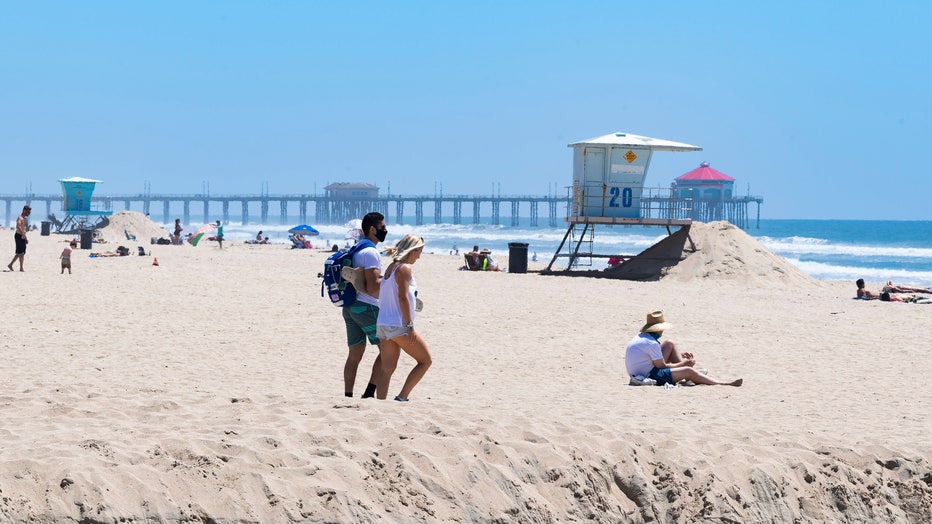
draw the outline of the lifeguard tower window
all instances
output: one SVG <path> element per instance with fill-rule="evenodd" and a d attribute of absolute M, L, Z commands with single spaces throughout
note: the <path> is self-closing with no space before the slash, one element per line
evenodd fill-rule
<path fill-rule="evenodd" d="M 63 193 L 63 203 L 62 208 L 66 216 L 58 225 L 57 232 L 67 232 L 82 229 L 93 229 L 101 221 L 112 214 L 112 210 L 98 210 L 92 209 L 92 196 L 97 184 L 102 181 L 76 177 L 58 180 L 61 184 Z"/>

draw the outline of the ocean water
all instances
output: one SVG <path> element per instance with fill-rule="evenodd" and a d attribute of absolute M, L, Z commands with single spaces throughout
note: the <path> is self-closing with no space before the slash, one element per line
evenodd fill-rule
<path fill-rule="evenodd" d="M 761 220 L 759 228 L 751 227 L 745 230 L 770 250 L 784 257 L 810 275 L 818 279 L 851 281 L 860 278 L 875 282 L 890 280 L 898 283 L 932 286 L 932 221 L 780 220 Z M 426 251 L 441 254 L 465 253 L 475 245 L 492 250 L 494 254 L 507 255 L 509 243 L 528 243 L 528 258 L 549 262 L 566 233 L 566 225 L 533 227 L 526 224 L 517 226 L 482 224 L 453 225 L 450 217 L 447 224 L 388 224 L 389 234 L 386 243 L 391 244 L 410 232 L 423 236 L 427 243 Z M 598 226 L 595 239 L 597 252 L 633 255 L 647 248 L 667 233 L 662 227 Z M 225 227 L 225 237 L 232 242 L 253 239 L 260 229 L 272 242 L 287 243 L 288 229 L 298 223 L 296 218 L 293 224 L 288 225 L 228 223 Z M 348 229 L 345 225 L 312 225 L 321 232 L 320 236 L 311 239 L 315 246 L 346 245 Z M 604 267 L 604 259 L 592 259 L 592 268 Z M 201 224 L 190 224 L 188 230 Z"/>

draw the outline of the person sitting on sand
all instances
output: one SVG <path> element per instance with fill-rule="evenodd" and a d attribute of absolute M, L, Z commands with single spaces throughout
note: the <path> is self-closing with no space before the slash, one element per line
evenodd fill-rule
<path fill-rule="evenodd" d="M 480 269 L 483 271 L 500 271 L 500 267 L 494 260 L 491 256 L 491 250 L 485 247 L 480 253 Z"/>
<path fill-rule="evenodd" d="M 625 361 L 627 371 L 630 377 L 648 377 L 656 381 L 657 385 L 675 384 L 681 381 L 688 380 L 696 384 L 742 386 L 743 379 L 726 382 L 713 379 L 695 367 L 696 361 L 691 353 L 678 351 L 674 342 L 670 341 L 659 342 L 664 330 L 671 328 L 671 324 L 665 322 L 662 311 L 655 311 L 648 314 L 646 324 L 641 328 L 640 333 L 631 340 L 626 348 Z"/>
<path fill-rule="evenodd" d="M 480 254 L 478 245 L 474 245 L 471 251 L 464 254 L 466 262 L 464 269 L 474 271 L 480 270 Z"/>
<path fill-rule="evenodd" d="M 860 299 L 867 300 L 872 300 L 880 297 L 876 294 L 871 292 L 865 288 L 865 283 L 864 279 L 860 278 L 856 280 L 857 290 L 856 297 Z"/>

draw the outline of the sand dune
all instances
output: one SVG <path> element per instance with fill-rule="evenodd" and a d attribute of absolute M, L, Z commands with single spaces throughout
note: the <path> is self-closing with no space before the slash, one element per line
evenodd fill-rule
<path fill-rule="evenodd" d="M 210 521 L 217 522 L 540 522 L 593 520 L 599 522 L 929 522 L 932 518 L 932 446 L 928 437 L 932 387 L 925 375 L 932 362 L 932 309 L 921 305 L 855 301 L 853 283 L 816 283 L 721 225 L 696 228 L 697 251 L 657 283 L 457 271 L 462 257 L 426 254 L 414 268 L 425 310 L 417 317 L 435 362 L 407 404 L 342 397 L 344 335 L 339 311 L 320 295 L 318 274 L 328 253 L 277 246 L 154 246 L 135 233 L 161 264 L 140 256 L 92 259 L 77 250 L 73 275 L 60 275 L 57 257 L 66 238 L 31 234 L 25 273 L 0 273 L 5 323 L 0 348 L 0 522 Z M 744 377 L 744 388 L 686 387 L 671 389 L 626 386 L 623 348 L 652 309 L 662 309 L 675 327 L 668 334 L 720 378 Z M 370 348 L 361 367 L 357 391 L 376 353 Z M 396 376 L 405 375 L 413 363 L 403 356 Z"/>

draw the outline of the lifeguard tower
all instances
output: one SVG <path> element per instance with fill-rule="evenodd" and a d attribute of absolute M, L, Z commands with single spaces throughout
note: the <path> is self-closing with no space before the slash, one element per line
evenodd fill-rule
<path fill-rule="evenodd" d="M 58 180 L 61 184 L 63 193 L 63 210 L 66 215 L 61 222 L 56 224 L 58 233 L 82 229 L 94 229 L 99 222 L 113 214 L 111 210 L 91 210 L 92 196 L 96 185 L 102 181 L 76 177 Z"/>
<path fill-rule="evenodd" d="M 657 151 L 684 152 L 701 151 L 699 146 L 619 132 L 569 144 L 573 151 L 573 183 L 570 189 L 570 209 L 567 217 L 568 229 L 550 264 L 540 273 L 635 280 L 647 280 L 659 277 L 662 269 L 679 263 L 685 245 L 689 238 L 690 217 L 677 218 L 671 207 L 678 204 L 669 188 L 645 188 L 644 183 L 653 153 Z M 576 269 L 584 265 L 592 266 L 592 259 L 618 257 L 619 253 L 597 253 L 595 249 L 595 225 L 619 225 L 664 226 L 669 236 L 637 255 L 623 255 L 624 261 L 606 269 L 582 271 Z M 568 258 L 565 269 L 553 269 L 558 258 Z"/>

